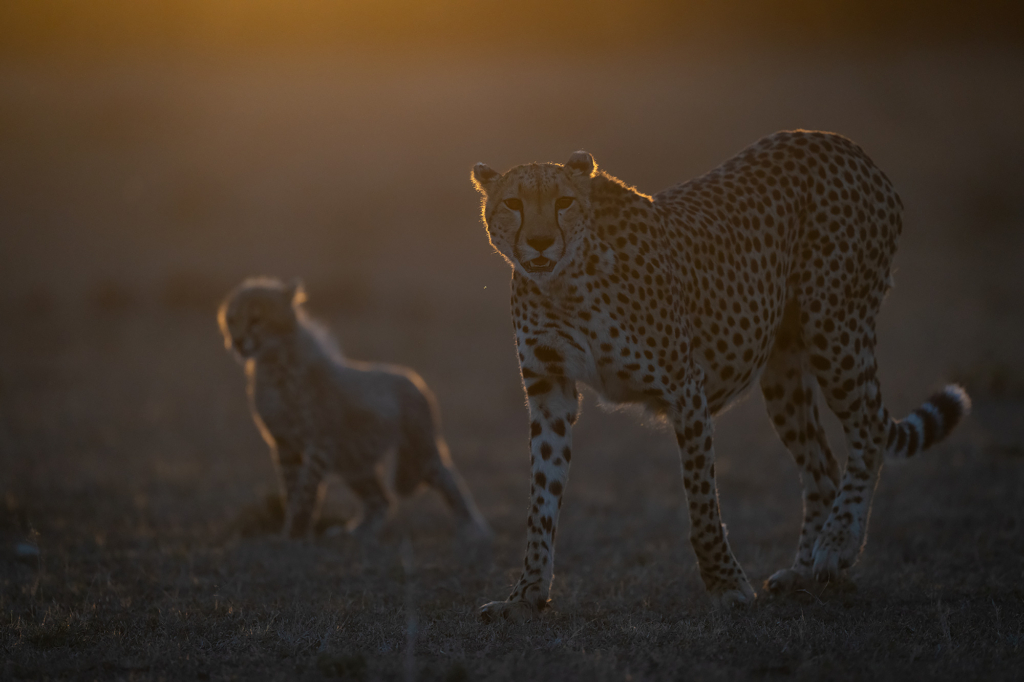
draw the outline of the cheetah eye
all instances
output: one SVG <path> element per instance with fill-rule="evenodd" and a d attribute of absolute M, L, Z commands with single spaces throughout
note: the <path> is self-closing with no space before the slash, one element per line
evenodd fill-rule
<path fill-rule="evenodd" d="M 573 197 L 563 196 L 556 199 L 555 206 L 557 210 L 561 210 L 569 207 L 575 201 Z"/>
<path fill-rule="evenodd" d="M 508 208 L 512 210 L 521 212 L 523 208 L 523 205 L 521 200 L 517 198 L 510 198 L 503 201 Z"/>

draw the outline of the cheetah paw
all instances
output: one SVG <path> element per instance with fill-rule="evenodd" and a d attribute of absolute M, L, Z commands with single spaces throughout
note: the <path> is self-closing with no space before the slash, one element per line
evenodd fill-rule
<path fill-rule="evenodd" d="M 378 544 L 380 533 L 384 526 L 386 521 L 386 516 L 382 515 L 374 515 L 365 517 L 349 528 L 349 536 L 361 544 L 371 545 L 370 546 Z"/>
<path fill-rule="evenodd" d="M 495 622 L 502 619 L 516 623 L 521 623 L 536 616 L 540 611 L 525 601 L 495 601 L 483 605 L 479 610 L 480 617 L 485 623 Z"/>
<path fill-rule="evenodd" d="M 793 592 L 804 588 L 807 583 L 809 576 L 807 572 L 791 568 L 785 568 L 776 572 L 765 581 L 764 585 L 767 590 L 772 593 L 779 594 Z"/>
<path fill-rule="evenodd" d="M 713 594 L 712 597 L 717 605 L 723 608 L 736 608 L 747 607 L 753 604 L 756 598 L 756 594 L 748 582 L 745 580 L 733 589 L 729 589 Z"/>
<path fill-rule="evenodd" d="M 862 545 L 860 535 L 855 529 L 841 527 L 835 528 L 826 528 L 817 540 L 812 554 L 813 562 L 812 572 L 815 579 L 820 582 L 833 582 L 839 580 L 843 571 L 853 565 L 856 561 Z"/>

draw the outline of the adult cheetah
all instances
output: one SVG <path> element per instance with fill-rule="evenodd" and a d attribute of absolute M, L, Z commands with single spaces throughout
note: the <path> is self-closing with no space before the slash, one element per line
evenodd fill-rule
<path fill-rule="evenodd" d="M 600 171 L 590 153 L 575 152 L 566 164 L 526 164 L 501 174 L 480 163 L 473 168 L 472 180 L 483 196 L 483 216 L 492 246 L 513 265 L 511 308 L 522 375 L 530 409 L 532 482 L 524 571 L 507 600 L 483 605 L 481 616 L 519 619 L 548 606 L 556 529 L 571 459 L 571 429 L 579 413 L 578 381 L 586 382 L 610 402 L 639 402 L 667 418 L 676 432 L 691 523 L 690 538 L 707 591 L 722 604 L 748 604 L 756 595 L 729 546 L 719 512 L 715 476 L 712 417 L 759 381 L 772 423 L 799 466 L 803 487 L 804 520 L 794 564 L 770 577 L 765 586 L 772 591 L 792 590 L 805 579 L 831 580 L 854 563 L 860 552 L 883 456 L 908 457 L 944 438 L 970 408 L 968 396 L 957 386 L 947 386 L 902 421 L 893 420 L 883 404 L 877 375 L 875 319 L 891 280 L 890 267 L 901 230 L 901 201 L 889 180 L 854 142 L 826 132 L 794 131 L 771 134 L 703 176 L 649 197 Z M 843 476 L 828 446 L 815 403 L 815 384 L 842 423 L 850 452 Z"/>

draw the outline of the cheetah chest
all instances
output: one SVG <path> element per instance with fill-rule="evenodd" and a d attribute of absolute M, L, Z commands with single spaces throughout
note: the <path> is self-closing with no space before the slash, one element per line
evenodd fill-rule
<path fill-rule="evenodd" d="M 680 349 L 684 346 L 681 326 L 670 322 L 668 315 L 662 316 L 641 301 L 621 291 L 596 291 L 572 301 L 533 298 L 522 306 L 516 325 L 524 377 L 534 375 L 561 376 L 587 384 L 609 402 L 656 404 L 673 392 L 681 378 L 682 360 Z"/>

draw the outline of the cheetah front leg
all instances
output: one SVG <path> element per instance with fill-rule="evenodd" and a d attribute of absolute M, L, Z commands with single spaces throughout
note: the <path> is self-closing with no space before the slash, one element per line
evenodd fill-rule
<path fill-rule="evenodd" d="M 289 501 L 295 496 L 302 467 L 302 450 L 285 440 L 278 440 L 272 447 L 272 455 L 279 474 L 281 495 L 281 506 L 283 510 L 287 510 Z"/>
<path fill-rule="evenodd" d="M 707 590 L 718 603 L 724 606 L 739 606 L 751 603 L 756 596 L 739 563 L 733 555 L 727 539 L 726 529 L 720 517 L 714 465 L 713 426 L 707 400 L 701 385 L 690 384 L 684 387 L 675 404 L 674 427 L 681 456 L 683 481 L 688 501 L 690 521 L 690 541 L 697 558 L 700 574 Z"/>
<path fill-rule="evenodd" d="M 574 382 L 563 377 L 528 378 L 527 390 L 531 421 L 531 436 L 530 440 L 532 479 L 530 508 L 527 523 L 527 542 L 523 573 L 507 600 L 487 603 L 481 608 L 480 615 L 486 621 L 502 618 L 519 621 L 534 615 L 548 606 L 550 586 L 552 581 L 556 528 L 571 461 L 571 428 L 578 414 L 579 398 Z"/>
<path fill-rule="evenodd" d="M 311 530 L 313 517 L 319 501 L 319 490 L 324 477 L 326 466 L 325 454 L 321 448 L 307 447 L 301 458 L 301 465 L 297 472 L 293 468 L 285 479 L 287 483 L 290 474 L 291 481 L 286 502 L 283 534 L 285 538 L 302 538 Z"/>

